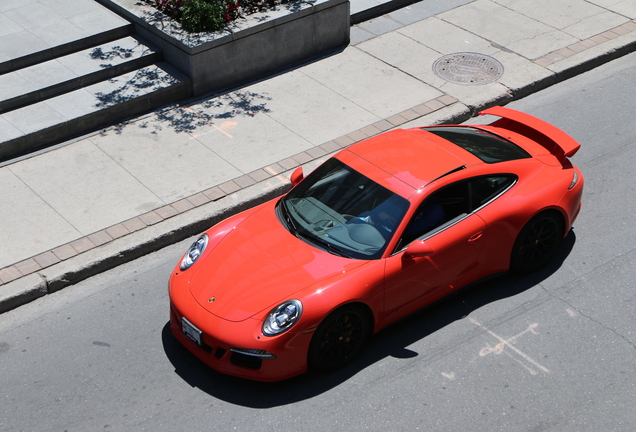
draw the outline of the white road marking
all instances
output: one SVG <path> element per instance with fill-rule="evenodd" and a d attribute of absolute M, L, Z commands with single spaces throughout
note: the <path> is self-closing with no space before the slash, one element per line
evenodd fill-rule
<path fill-rule="evenodd" d="M 529 356 L 514 346 L 511 342 L 528 332 L 535 334 L 539 334 L 535 330 L 538 325 L 537 323 L 533 323 L 524 331 L 506 340 L 473 318 L 469 317 L 469 319 L 472 323 L 486 331 L 489 334 L 497 339 L 499 343 L 493 347 L 489 345 L 481 349 L 479 353 L 480 357 L 483 357 L 491 353 L 498 355 L 504 353 L 518 363 L 533 375 L 537 375 L 537 371 L 530 366 L 533 366 L 544 372 L 548 373 L 549 369 L 540 364 Z M 506 346 L 528 363 L 525 363 L 521 360 L 505 350 Z"/>

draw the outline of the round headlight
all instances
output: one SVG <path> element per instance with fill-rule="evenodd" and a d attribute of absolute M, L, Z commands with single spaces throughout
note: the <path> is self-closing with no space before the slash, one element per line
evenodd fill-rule
<path fill-rule="evenodd" d="M 286 301 L 275 308 L 268 314 L 262 328 L 263 334 L 267 336 L 274 336 L 284 332 L 293 326 L 300 318 L 302 311 L 302 305 L 300 301 L 295 299 Z"/>
<path fill-rule="evenodd" d="M 191 267 L 198 259 L 202 254 L 207 246 L 208 242 L 208 238 L 207 234 L 202 234 L 191 246 L 185 256 L 184 256 L 180 265 L 180 270 L 184 271 Z"/>

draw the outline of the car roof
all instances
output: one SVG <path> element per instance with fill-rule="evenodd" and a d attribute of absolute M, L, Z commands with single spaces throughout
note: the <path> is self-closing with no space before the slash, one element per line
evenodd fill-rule
<path fill-rule="evenodd" d="M 416 190 L 420 189 L 437 178 L 455 170 L 483 163 L 482 161 L 468 152 L 437 136 L 428 132 L 417 129 L 402 130 L 398 129 L 374 137 L 351 146 L 338 155 L 341 160 L 360 172 L 392 189 L 404 196 L 409 196 Z M 385 178 L 377 172 L 378 168 L 408 186 L 408 188 L 401 187 L 395 182 Z M 366 165 L 371 164 L 376 170 Z M 364 160 L 366 164 L 357 159 Z"/>

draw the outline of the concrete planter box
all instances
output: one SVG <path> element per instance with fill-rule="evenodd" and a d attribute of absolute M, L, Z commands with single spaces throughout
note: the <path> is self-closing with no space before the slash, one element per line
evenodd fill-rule
<path fill-rule="evenodd" d="M 234 87 L 246 82 L 258 79 L 348 44 L 350 36 L 350 6 L 348 0 L 321 0 L 292 2 L 279 6 L 274 10 L 250 15 L 233 23 L 225 31 L 200 33 L 190 33 L 182 29 L 178 23 L 139 0 L 97 0 L 134 23 L 137 34 L 161 48 L 165 61 L 191 77 L 194 96 Z"/>

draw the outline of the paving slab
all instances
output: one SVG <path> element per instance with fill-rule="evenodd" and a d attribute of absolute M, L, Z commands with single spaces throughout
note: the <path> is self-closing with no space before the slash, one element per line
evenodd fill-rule
<path fill-rule="evenodd" d="M 8 73 L 0 75 L 0 92 L 2 99 L 6 100 L 34 90 L 34 84 L 27 80 L 27 79 L 16 73 Z"/>
<path fill-rule="evenodd" d="M 31 3 L 39 3 L 50 8 L 53 8 L 57 14 L 65 18 L 68 18 L 82 14 L 89 13 L 102 9 L 94 0 L 30 0 Z"/>
<path fill-rule="evenodd" d="M 86 140 L 11 165 L 11 171 L 53 209 L 84 236 L 147 211 L 160 207 L 165 203 L 130 173 L 117 163 L 90 140 Z"/>
<path fill-rule="evenodd" d="M 142 121 L 128 124 L 115 131 L 108 131 L 89 139 L 104 153 L 164 203 L 171 203 L 240 176 L 241 171 L 211 150 L 187 132 L 175 130 L 167 119 L 162 120 L 153 115 Z M 156 166 L 162 166 L 161 175 L 157 174 Z"/>
<path fill-rule="evenodd" d="M 458 7 L 469 3 L 475 0 L 428 0 L 424 1 L 420 1 L 399 9 L 388 14 L 391 18 L 405 25 L 407 25 Z"/>
<path fill-rule="evenodd" d="M 49 107 L 66 120 L 71 120 L 89 114 L 94 113 L 103 108 L 100 99 L 96 97 L 95 93 L 86 88 L 82 88 L 72 92 L 66 93 L 44 101 L 40 103 L 32 105 L 28 107 L 42 105 Z M 113 86 L 110 85 L 107 87 L 112 90 Z M 53 127 L 57 122 L 51 124 Z M 99 89 L 104 88 L 101 85 Z"/>
<path fill-rule="evenodd" d="M 129 23 L 125 20 L 112 12 L 102 7 L 100 7 L 93 10 L 78 14 L 67 18 L 68 22 L 83 30 L 89 35 L 98 33 L 118 27 L 122 25 L 128 25 Z"/>
<path fill-rule="evenodd" d="M 46 128 L 64 121 L 65 117 L 52 107 L 45 103 L 38 103 L 4 113 L 0 115 L 0 119 L 9 123 L 16 129 L 20 131 L 21 135 L 26 135 Z"/>
<path fill-rule="evenodd" d="M 263 110 L 252 114 L 244 113 L 225 118 L 222 114 L 230 111 L 227 99 L 222 105 L 212 108 L 208 108 L 204 111 L 212 120 L 198 128 L 193 133 L 191 138 L 201 143 L 239 170 L 241 174 L 246 174 L 284 159 L 314 147 L 310 142 L 273 118 L 268 113 L 269 109 L 266 104 Z"/>
<path fill-rule="evenodd" d="M 24 79 L 32 85 L 30 91 L 45 87 L 74 78 L 76 74 L 64 65 L 56 61 L 50 61 L 26 68 L 15 73 L 25 78 Z"/>
<path fill-rule="evenodd" d="M 0 269 L 36 255 L 82 236 L 83 235 L 58 213 L 43 199 L 28 186 L 10 169 L 0 170 L 0 222 L 0 265 Z"/>
<path fill-rule="evenodd" d="M 339 94 L 380 118 L 386 118 L 434 98 L 443 95 L 440 91 L 355 47 L 350 47 L 345 50 L 344 55 L 333 56 L 303 68 L 302 72 Z"/>
<path fill-rule="evenodd" d="M 11 16 L 7 16 L 0 8 L 0 37 L 4 36 L 24 30 L 22 26 L 13 20 Z"/>
<path fill-rule="evenodd" d="M 539 88 L 538 85 L 544 83 L 552 82 L 555 78 L 553 72 L 523 57 L 516 54 L 502 50 L 492 54 L 492 57 L 499 61 L 504 66 L 504 73 L 497 81 L 507 88 L 514 94 L 523 94 L 531 84 L 529 83 L 535 83 L 533 87 L 535 91 Z"/>
<path fill-rule="evenodd" d="M 534 59 L 578 41 L 575 37 L 561 31 L 501 5 L 488 0 L 477 0 L 465 6 L 448 11 L 438 15 L 442 19 L 520 54 L 530 59 Z"/>
<path fill-rule="evenodd" d="M 458 52 L 474 52 L 489 55 L 501 50 L 502 46 L 494 46 L 493 42 L 437 17 L 431 17 L 410 25 L 405 26 L 396 32 L 422 44 L 443 55 Z"/>
<path fill-rule="evenodd" d="M 380 35 L 385 34 L 398 29 L 404 25 L 402 23 L 394 19 L 390 15 L 386 15 L 380 17 L 363 22 L 358 25 L 358 27 L 369 32 L 370 33 L 377 36 Z"/>
<path fill-rule="evenodd" d="M 603 32 L 608 28 L 614 28 L 631 20 L 623 15 L 620 15 L 610 11 L 601 11 L 601 12 L 592 16 L 586 17 L 575 23 L 565 28 L 564 31 L 580 39 L 586 39 Z"/>
<path fill-rule="evenodd" d="M 0 141 L 5 142 L 3 141 L 8 141 L 17 137 L 22 136 L 22 132 L 7 120 L 1 117 L 0 118 Z"/>
<path fill-rule="evenodd" d="M 429 83 L 435 87 L 436 83 L 426 80 L 426 77 L 432 74 L 431 66 L 442 54 L 415 39 L 404 34 L 400 31 L 379 36 L 365 42 L 360 43 L 356 47 L 380 60 L 397 68 L 421 81 Z"/>
<path fill-rule="evenodd" d="M 601 27 L 621 25 L 624 22 L 614 22 L 611 17 L 612 15 L 626 21 L 626 18 L 584 0 L 561 0 L 557 1 L 547 0 L 537 0 L 533 2 L 521 2 L 513 0 L 494 0 L 499 4 L 533 19 L 558 29 L 562 29 L 569 33 L 568 29 L 592 18 L 596 20 L 604 18 L 611 20 L 598 25 Z M 589 34 L 583 37 L 589 37 Z"/>
<path fill-rule="evenodd" d="M 42 51 L 50 47 L 48 44 L 28 30 L 22 30 L 18 31 L 12 31 L 5 35 L 0 37 L 0 57 L 7 61 L 7 60 L 17 58 L 31 54 L 35 52 Z"/>
<path fill-rule="evenodd" d="M 628 17 L 631 19 L 636 19 L 636 3 L 632 0 L 590 0 L 590 2 L 618 13 Z"/>
<path fill-rule="evenodd" d="M 350 36 L 350 45 L 353 46 L 377 36 L 369 31 L 358 26 L 351 27 Z"/>
<path fill-rule="evenodd" d="M 377 7 L 385 4 L 389 2 L 385 0 L 358 0 L 351 3 L 351 16 L 367 10 Z"/>
<path fill-rule="evenodd" d="M 64 31 L 60 33 L 60 26 L 62 23 L 55 23 L 45 26 L 40 26 L 29 29 L 29 32 L 39 39 L 47 42 L 47 48 L 55 47 L 61 45 L 71 43 L 77 40 L 90 36 L 85 29 L 83 29 L 73 24 L 66 19 L 63 23 Z"/>
<path fill-rule="evenodd" d="M 60 23 L 64 18 L 55 12 L 55 9 L 43 4 L 38 5 L 38 7 L 34 7 L 30 4 L 26 4 L 21 6 L 13 8 L 4 12 L 5 16 L 24 29 L 28 29 Z"/>
<path fill-rule="evenodd" d="M 269 98 L 263 102 L 269 117 L 284 125 L 293 132 L 314 145 L 318 145 L 378 121 L 381 117 L 371 112 L 330 87 L 326 84 L 310 76 L 305 67 L 299 70 L 293 71 L 253 85 L 246 88 L 246 93 L 256 95 L 261 98 Z M 348 119 L 344 123 L 341 119 Z"/>

